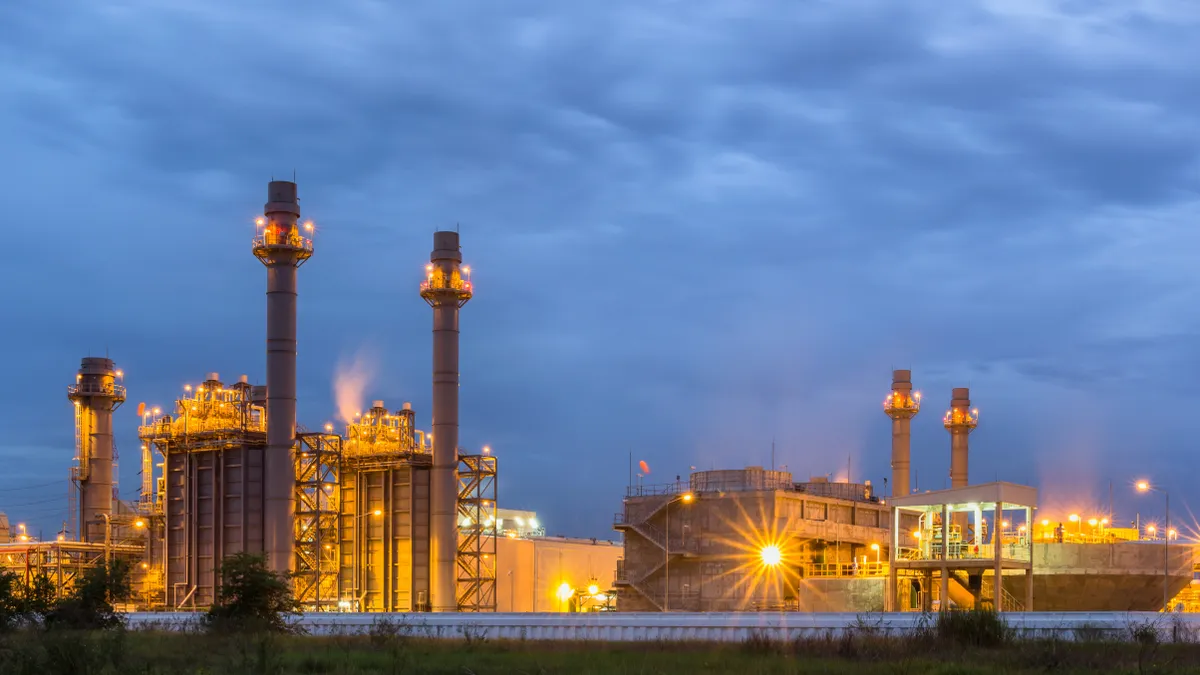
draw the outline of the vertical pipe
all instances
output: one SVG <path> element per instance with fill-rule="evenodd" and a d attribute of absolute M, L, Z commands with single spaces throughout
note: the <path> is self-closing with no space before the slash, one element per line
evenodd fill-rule
<path fill-rule="evenodd" d="M 297 268 L 312 255 L 312 243 L 300 230 L 298 223 L 300 212 L 296 184 L 288 181 L 271 181 L 268 187 L 268 200 L 264 208 L 261 230 L 254 239 L 254 254 L 267 268 L 267 328 L 266 385 L 267 445 L 263 461 L 263 541 L 269 568 L 276 573 L 286 573 L 293 568 L 293 522 L 295 479 L 292 452 L 295 441 L 296 409 Z"/>
<path fill-rule="evenodd" d="M 910 494 L 911 438 L 911 420 L 920 410 L 920 392 L 913 393 L 910 370 L 894 370 L 891 391 L 884 404 L 885 413 L 892 419 L 892 446 L 891 465 L 892 469 L 891 492 L 892 496 L 902 496 Z"/>
<path fill-rule="evenodd" d="M 457 609 L 456 584 L 457 528 L 457 468 L 459 361 L 459 308 L 472 297 L 471 283 L 463 279 L 460 271 L 462 258 L 458 232 L 443 231 L 434 233 L 434 246 L 427 269 L 427 278 L 421 287 L 421 295 L 433 308 L 433 347 L 432 424 L 433 441 L 430 495 L 430 594 L 432 611 L 453 611 Z"/>

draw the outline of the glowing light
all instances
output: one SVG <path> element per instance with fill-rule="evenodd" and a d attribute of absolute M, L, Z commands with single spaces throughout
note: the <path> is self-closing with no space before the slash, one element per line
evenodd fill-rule
<path fill-rule="evenodd" d="M 324 426 L 326 432 L 328 433 L 333 431 L 333 424 L 331 423 L 326 423 Z"/>
<path fill-rule="evenodd" d="M 115 374 L 117 378 L 123 378 L 124 376 L 123 370 L 117 370 Z"/>
<path fill-rule="evenodd" d="M 489 455 L 491 454 L 491 450 L 490 446 L 485 445 L 483 448 L 483 454 L 485 455 Z"/>
<path fill-rule="evenodd" d="M 1070 514 L 1069 517 L 1069 521 L 1073 523 L 1079 521 L 1081 517 L 1077 514 Z"/>
<path fill-rule="evenodd" d="M 433 265 L 428 263 L 425 267 L 427 273 L 431 273 L 433 270 Z"/>
<path fill-rule="evenodd" d="M 598 585 L 593 583 L 588 586 L 587 591 L 589 595 L 596 595 L 599 593 L 599 589 Z"/>
<path fill-rule="evenodd" d="M 558 588 L 556 592 L 556 595 L 559 600 L 565 602 L 571 598 L 574 592 L 570 584 L 564 581 Z"/>
<path fill-rule="evenodd" d="M 921 532 L 919 530 L 911 532 L 914 538 L 919 540 L 921 537 Z"/>
<path fill-rule="evenodd" d="M 1176 538 L 1177 536 L 1177 531 L 1173 528 L 1168 530 L 1168 538 Z"/>
<path fill-rule="evenodd" d="M 465 273 L 469 275 L 471 271 L 470 266 L 468 265 L 463 265 L 461 269 Z"/>
<path fill-rule="evenodd" d="M 1150 489 L 1150 484 L 1145 480 L 1136 482 L 1136 489 L 1139 491 L 1146 491 Z"/>
<path fill-rule="evenodd" d="M 255 224 L 260 227 L 264 225 L 265 225 L 265 219 L 261 217 L 259 217 L 255 219 Z"/>
<path fill-rule="evenodd" d="M 1095 518 L 1092 518 L 1088 520 L 1088 522 L 1089 526 L 1094 527 L 1098 526 L 1099 521 Z"/>
<path fill-rule="evenodd" d="M 1005 520 L 1003 521 L 1002 522 L 1002 527 L 1004 528 L 1008 528 L 1011 526 L 1010 525 L 1009 521 Z"/>
<path fill-rule="evenodd" d="M 878 543 L 872 543 L 869 548 L 873 551 L 879 551 L 880 547 Z"/>
<path fill-rule="evenodd" d="M 141 565 L 142 569 L 149 569 L 149 564 L 145 562 L 144 561 Z"/>
<path fill-rule="evenodd" d="M 1100 524 L 1103 526 L 1107 526 L 1109 524 L 1109 520 L 1106 518 L 1104 518 L 1100 520 Z"/>
<path fill-rule="evenodd" d="M 1018 531 L 1023 534 L 1026 530 L 1026 526 L 1024 525 L 1022 525 L 1018 527 Z"/>
<path fill-rule="evenodd" d="M 377 517 L 382 515 L 383 514 L 382 510 L 378 509 L 377 509 L 373 511 L 372 515 L 377 516 Z"/>
<path fill-rule="evenodd" d="M 688 503 L 692 502 L 694 498 L 694 494 L 690 493 L 685 493 L 680 497 L 684 503 Z"/>
<path fill-rule="evenodd" d="M 313 225 L 312 221 L 306 221 L 304 224 L 304 228 L 309 231 L 313 230 Z"/>
<path fill-rule="evenodd" d="M 156 407 L 152 409 L 152 414 L 156 415 L 160 414 L 161 410 L 160 408 Z"/>
<path fill-rule="evenodd" d="M 778 565 L 782 559 L 782 555 L 778 546 L 772 544 L 762 548 L 760 552 L 760 557 L 764 565 L 771 567 Z"/>
<path fill-rule="evenodd" d="M 529 527 L 536 529 L 539 527 L 538 522 L 536 518 L 530 518 L 528 521 Z"/>
<path fill-rule="evenodd" d="M 1148 533 L 1153 534 L 1156 532 L 1156 527 L 1153 525 L 1148 525 L 1146 529 Z"/>
<path fill-rule="evenodd" d="M 145 527 L 145 521 L 139 519 L 134 522 L 134 526 L 137 528 L 141 528 Z"/>

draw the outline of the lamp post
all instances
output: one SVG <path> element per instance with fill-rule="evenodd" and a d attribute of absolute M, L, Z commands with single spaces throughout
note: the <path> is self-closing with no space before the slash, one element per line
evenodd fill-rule
<path fill-rule="evenodd" d="M 1169 612 L 1169 544 L 1170 536 L 1169 505 L 1169 493 L 1164 489 L 1158 488 L 1151 485 L 1146 480 L 1137 482 L 1136 487 L 1139 492 L 1146 492 L 1151 491 L 1158 492 L 1164 495 L 1165 501 L 1164 545 L 1164 570 L 1163 593 L 1163 613 Z"/>
<path fill-rule="evenodd" d="M 670 535 L 669 522 L 669 508 L 676 499 L 672 497 L 668 499 L 666 506 L 664 508 L 665 530 L 664 550 L 665 554 L 664 565 L 664 602 L 663 607 L 665 612 L 669 612 L 669 596 L 670 592 L 669 581 L 669 539 Z M 690 504 L 694 498 L 692 493 L 688 492 L 679 496 L 679 500 L 685 504 Z"/>

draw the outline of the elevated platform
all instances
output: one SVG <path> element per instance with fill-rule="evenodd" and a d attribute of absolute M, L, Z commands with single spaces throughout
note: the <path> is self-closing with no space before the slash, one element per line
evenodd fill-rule
<path fill-rule="evenodd" d="M 978 605 L 983 595 L 990 596 L 992 606 L 998 611 L 1024 609 L 1033 605 L 1033 563 L 1032 540 L 1024 530 L 1012 535 L 996 525 L 1010 518 L 1030 524 L 1037 501 L 1036 488 L 1003 482 L 995 482 L 960 488 L 896 497 L 890 500 L 892 524 L 889 560 L 888 608 L 931 610 L 934 572 L 938 577 L 941 602 L 954 601 L 961 605 L 968 597 L 971 604 Z M 1023 604 L 1006 592 L 1005 587 L 1011 576 L 1023 576 L 1025 595 Z M 910 532 L 903 529 L 900 524 L 913 515 L 917 516 L 918 528 Z M 989 593 L 984 591 L 985 572 L 991 572 Z"/>

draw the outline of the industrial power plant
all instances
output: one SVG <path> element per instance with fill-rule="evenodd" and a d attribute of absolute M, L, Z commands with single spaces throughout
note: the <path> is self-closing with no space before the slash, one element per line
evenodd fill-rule
<path fill-rule="evenodd" d="M 884 488 L 819 476 L 800 481 L 776 466 L 696 471 L 663 485 L 629 484 L 612 523 L 623 543 L 546 536 L 536 513 L 498 507 L 498 460 L 488 447 L 469 453 L 459 447 L 459 319 L 474 292 L 457 231 L 437 231 L 418 293 L 432 308 L 432 406 L 429 430 L 418 429 L 418 413 L 409 402 L 390 408 L 378 399 L 338 430 L 331 423 L 312 430 L 297 421 L 297 326 L 299 269 L 315 254 L 312 222 L 302 221 L 296 183 L 273 180 L 250 248 L 267 273 L 265 385 L 254 384 L 247 374 L 228 381 L 215 372 L 188 386 L 169 409 L 138 407 L 142 491 L 135 502 L 118 499 L 113 412 L 128 400 L 123 373 L 109 356 L 84 358 L 66 395 L 74 411 L 75 455 L 70 471 L 70 521 L 53 540 L 41 540 L 0 514 L 0 569 L 49 578 L 61 593 L 87 567 L 112 559 L 128 560 L 133 570 L 133 609 L 194 610 L 211 606 L 219 596 L 221 561 L 242 551 L 263 555 L 271 571 L 288 575 L 303 609 L 312 612 L 839 611 L 924 611 L 952 607 L 989 607 L 1001 611 L 1200 610 L 1200 594 L 1193 585 L 1193 547 L 1168 528 L 1117 527 L 1112 514 L 1039 515 L 1037 489 L 1007 482 L 971 483 L 969 438 L 980 422 L 967 388 L 953 388 L 942 423 L 949 436 L 949 489 L 922 492 L 913 486 L 911 429 L 923 406 L 909 370 L 895 370 L 882 409 L 892 422 L 891 475 Z"/>

